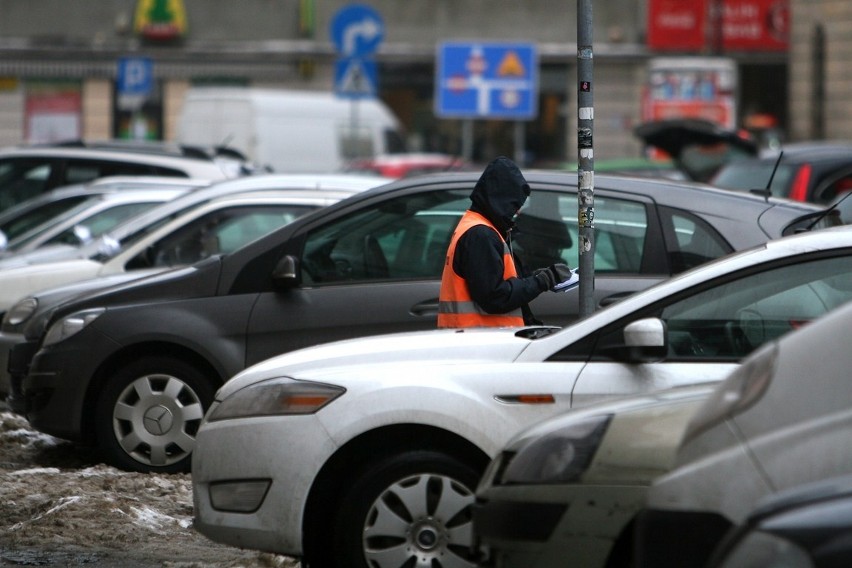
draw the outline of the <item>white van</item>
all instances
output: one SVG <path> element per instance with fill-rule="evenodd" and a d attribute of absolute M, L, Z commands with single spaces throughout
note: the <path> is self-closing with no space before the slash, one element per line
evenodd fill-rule
<path fill-rule="evenodd" d="M 185 144 L 226 145 L 244 152 L 256 166 L 277 172 L 306 173 L 339 171 L 351 159 L 404 151 L 404 145 L 398 120 L 381 101 L 374 99 L 349 100 L 336 97 L 332 92 L 282 90 L 240 87 L 193 87 L 188 92 L 179 118 L 177 140 Z"/>

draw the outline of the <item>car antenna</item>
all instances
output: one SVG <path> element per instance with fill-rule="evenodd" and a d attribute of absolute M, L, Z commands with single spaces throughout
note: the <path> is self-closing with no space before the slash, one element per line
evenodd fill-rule
<path fill-rule="evenodd" d="M 764 190 L 750 190 L 754 193 L 763 194 L 767 203 L 771 193 L 771 185 L 776 173 L 779 166 L 784 153 L 782 149 L 782 151 L 780 151 L 766 186 Z"/>

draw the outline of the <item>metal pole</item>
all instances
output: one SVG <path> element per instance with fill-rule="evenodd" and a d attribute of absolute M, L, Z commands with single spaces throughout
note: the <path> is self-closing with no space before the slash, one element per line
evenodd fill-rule
<path fill-rule="evenodd" d="M 526 164 L 525 147 L 525 123 L 517 119 L 514 123 L 513 134 L 514 156 L 514 161 L 522 167 L 528 165 Z"/>
<path fill-rule="evenodd" d="M 592 8 L 593 0 L 578 0 L 577 26 L 578 116 L 578 207 L 579 295 L 579 318 L 591 315 L 595 309 L 594 292 L 594 163 L 593 140 L 594 111 L 593 94 L 593 45 Z"/>
<path fill-rule="evenodd" d="M 473 161 L 473 123 L 472 119 L 464 119 L 462 123 L 462 149 L 461 154 L 463 158 L 469 161 Z"/>

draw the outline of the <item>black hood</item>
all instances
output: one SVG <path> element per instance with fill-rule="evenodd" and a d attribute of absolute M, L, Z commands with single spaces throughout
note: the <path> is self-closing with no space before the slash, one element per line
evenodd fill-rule
<path fill-rule="evenodd" d="M 470 196 L 473 205 L 471 209 L 485 216 L 504 236 L 514 225 L 514 217 L 530 193 L 530 187 L 516 164 L 508 158 L 502 156 L 495 159 L 488 164 L 476 184 Z"/>

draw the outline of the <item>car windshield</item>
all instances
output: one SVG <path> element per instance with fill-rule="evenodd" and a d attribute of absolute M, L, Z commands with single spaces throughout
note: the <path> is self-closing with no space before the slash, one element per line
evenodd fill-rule
<path fill-rule="evenodd" d="M 730 163 L 721 169 L 712 179 L 710 183 L 721 188 L 746 191 L 753 190 L 765 190 L 771 176 L 772 184 L 770 189 L 771 195 L 778 197 L 787 197 L 791 179 L 794 173 L 795 166 L 787 164 L 780 164 L 772 178 L 772 173 L 776 163 L 772 161 L 743 160 Z"/>

